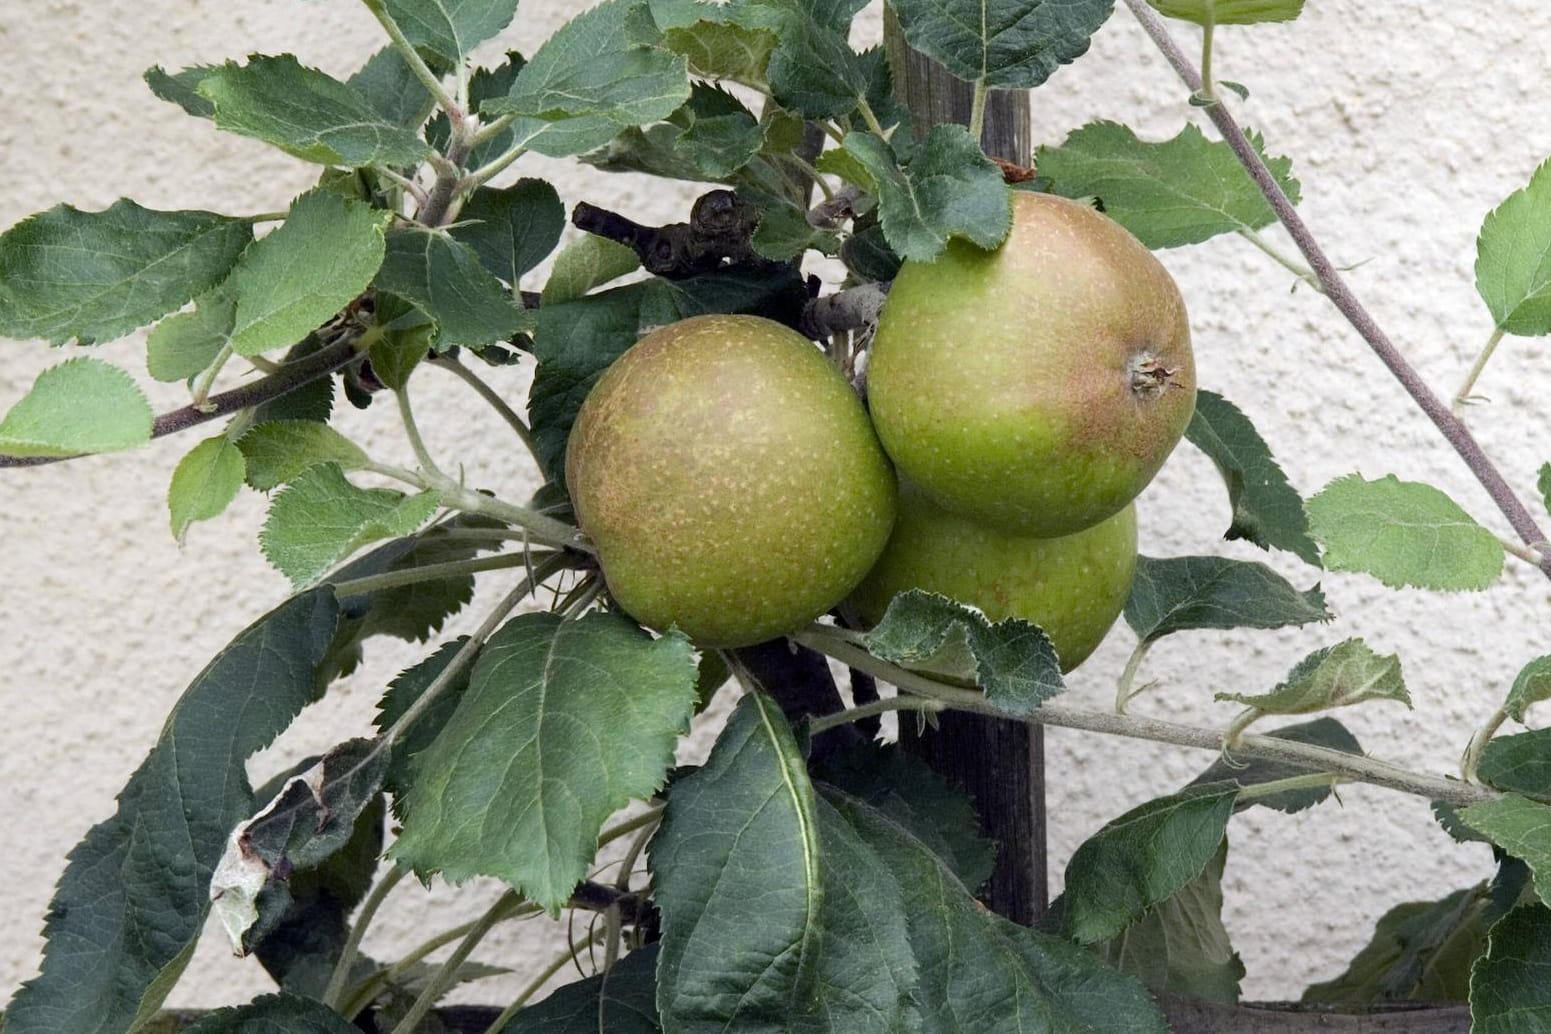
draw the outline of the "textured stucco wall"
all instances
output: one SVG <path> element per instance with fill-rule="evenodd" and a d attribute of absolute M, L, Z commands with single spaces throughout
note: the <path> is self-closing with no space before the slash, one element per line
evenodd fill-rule
<path fill-rule="evenodd" d="M 181 550 L 166 532 L 165 482 L 192 436 L 133 453 L 0 476 L 0 827 L 7 843 L 0 861 L 0 993 L 7 994 L 38 966 L 41 918 L 67 848 L 113 808 L 113 797 L 154 738 L 166 708 L 217 648 L 287 589 L 254 548 L 262 501 L 248 493 L 222 521 L 196 527 Z M 1479 219 L 1551 152 L 1551 8 L 1536 0 L 1507 0 L 1488 21 L 1472 5 L 1318 0 L 1295 25 L 1220 32 L 1219 75 L 1250 84 L 1242 115 L 1295 163 L 1307 199 L 1302 208 L 1359 289 L 1410 357 L 1442 389 L 1452 389 L 1489 326 L 1470 279 Z M 62 200 L 95 209 L 124 194 L 156 207 L 205 207 L 234 212 L 276 209 L 307 184 L 314 170 L 157 102 L 139 83 L 140 71 L 282 50 L 343 76 L 379 44 L 374 22 L 353 3 L 34 0 L 0 5 L 0 226 Z M 1306 493 L 1350 470 L 1431 480 L 1495 525 L 1483 495 L 1328 306 L 1242 242 L 1229 239 L 1164 254 L 1192 308 L 1201 381 L 1245 407 Z M 1417 710 L 1379 707 L 1346 716 L 1370 752 L 1441 772 L 1451 770 L 1469 728 L 1489 711 L 1523 659 L 1546 651 L 1546 585 L 1517 568 L 1493 591 L 1456 598 L 1384 591 L 1366 579 L 1331 574 L 1322 581 L 1340 617 L 1332 626 L 1285 633 L 1184 634 L 1157 647 L 1143 675 L 1161 683 L 1139 710 L 1181 720 L 1222 723 L 1231 712 L 1212 691 L 1265 689 L 1307 650 L 1355 633 L 1403 657 Z M 1366 939 L 1376 916 L 1399 900 L 1439 895 L 1487 874 L 1486 849 L 1455 846 L 1434 827 L 1425 801 L 1351 787 L 1341 801 L 1290 819 L 1253 812 L 1234 821 L 1227 922 L 1250 970 L 1245 992 L 1255 997 L 1294 996 L 1308 980 L 1330 976 Z M 1180 88 L 1125 14 L 1118 12 L 1088 55 L 1035 97 L 1036 139 L 1053 142 L 1090 118 L 1123 119 L 1151 138 L 1174 134 L 1189 112 Z M 1056 875 L 1076 844 L 1105 819 L 1188 778 L 1210 759 L 1198 753 L 1056 731 L 1050 735 L 1052 854 Z M 1545 344 L 1510 340 L 1481 385 L 1496 402 L 1471 414 L 1487 448 L 1526 492 L 1539 462 L 1551 457 Z M 1207 462 L 1182 448 L 1142 502 L 1143 549 L 1157 555 L 1211 550 L 1260 559 L 1258 552 L 1213 541 L 1228 520 L 1223 494 Z M 493 419 L 454 380 L 429 370 L 416 383 L 433 450 L 460 457 L 477 479 L 521 497 L 533 480 Z M 256 777 L 365 726 L 383 680 L 418 656 L 399 644 L 375 643 L 368 663 L 251 767 Z M 497 891 L 478 883 L 466 894 L 400 889 L 401 908 L 373 929 L 367 949 L 380 957 L 481 909 Z M 651 222 L 680 217 L 693 191 L 569 167 L 558 186 L 568 202 L 589 197 Z M 268 986 L 257 964 L 232 959 L 216 935 L 203 943 L 174 1004 L 229 1002 Z M 538 921 L 502 929 L 490 942 L 492 956 L 522 972 L 551 957 L 564 931 Z M 0 405 L 9 405 L 58 354 L 38 346 L 1 342 Z M 532 45 L 581 5 L 575 0 L 531 0 L 492 51 Z M 1073 680 L 1073 697 L 1102 706 L 1130 643 L 1123 628 Z M 345 411 L 344 424 L 386 457 L 408 456 L 389 413 Z M 143 335 L 103 346 L 98 354 L 143 372 Z M 1302 585 L 1315 580 L 1280 554 L 1269 561 Z M 858 36 L 877 35 L 876 8 L 859 21 Z M 520 979 L 471 997 L 502 1001 Z M 499 379 L 520 393 L 529 374 L 519 369 Z M 176 403 L 177 390 L 153 390 L 158 408 Z"/>

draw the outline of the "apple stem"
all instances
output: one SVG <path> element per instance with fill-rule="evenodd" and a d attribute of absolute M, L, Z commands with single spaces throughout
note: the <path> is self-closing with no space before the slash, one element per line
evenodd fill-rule
<path fill-rule="evenodd" d="M 1225 104 L 1218 102 L 1204 109 L 1283 224 L 1317 277 L 1323 291 L 1469 467 L 1520 539 L 1529 546 L 1548 540 L 1533 515 L 1463 423 L 1409 363 L 1354 294 Z M 1199 92 L 1203 86 L 1201 77 L 1146 0 L 1122 0 L 1189 90 Z M 1551 555 L 1542 557 L 1538 568 L 1551 580 Z"/>

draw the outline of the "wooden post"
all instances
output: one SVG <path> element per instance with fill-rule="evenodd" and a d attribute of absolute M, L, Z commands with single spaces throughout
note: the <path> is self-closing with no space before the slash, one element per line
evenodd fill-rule
<path fill-rule="evenodd" d="M 917 736 L 915 720 L 901 714 L 901 737 L 907 748 L 927 761 L 934 770 L 971 795 L 980 816 L 983 833 L 997 844 L 997 865 L 983 895 L 992 911 L 1029 926 L 1042 916 L 1048 903 L 1045 849 L 1043 734 L 1041 727 L 958 712 L 940 714 L 938 728 Z M 942 122 L 969 124 L 973 97 L 973 86 L 952 75 L 941 64 L 907 46 L 891 9 L 885 8 L 885 40 L 896 96 L 907 106 L 918 133 Z M 983 126 L 982 144 L 987 154 L 1021 165 L 1029 164 L 1031 153 L 1030 109 L 1028 91 L 994 91 L 990 94 Z"/>

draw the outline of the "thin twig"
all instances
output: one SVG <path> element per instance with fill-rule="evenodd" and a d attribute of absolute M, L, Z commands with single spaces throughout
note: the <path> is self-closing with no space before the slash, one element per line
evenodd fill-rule
<path fill-rule="evenodd" d="M 344 340 L 328 346 L 310 355 L 286 364 L 277 373 L 208 398 L 205 410 L 191 405 L 159 415 L 153 422 L 151 438 L 156 439 L 271 401 L 325 377 L 351 362 L 374 340 L 369 332 L 356 341 Z M 0 456 L 0 468 L 45 465 L 83 457 L 89 453 L 65 456 L 31 457 Z"/>
<path fill-rule="evenodd" d="M 363 903 L 332 972 L 322 999 L 323 1003 L 332 1007 L 338 1007 L 346 986 L 364 935 L 376 913 L 387 896 L 408 872 L 407 868 L 395 865 L 376 883 Z"/>
<path fill-rule="evenodd" d="M 1297 244 L 1328 297 L 1467 464 L 1522 541 L 1531 547 L 1548 540 L 1537 521 L 1467 428 L 1404 357 L 1358 299 L 1306 225 L 1292 203 L 1224 103 L 1213 102 L 1204 109 Z M 1198 94 L 1202 88 L 1202 78 L 1146 0 L 1123 0 L 1187 87 Z M 1537 566 L 1551 580 L 1551 556 L 1544 556 Z"/>
<path fill-rule="evenodd" d="M 1027 715 L 1011 715 L 995 706 L 979 691 L 950 685 L 879 659 L 819 625 L 790 637 L 795 641 L 891 683 L 904 692 L 934 698 L 949 707 L 1007 719 L 1198 748 L 1220 753 L 1224 748 L 1223 732 L 1154 719 L 1092 711 L 1047 701 Z M 1352 781 L 1363 782 L 1457 805 L 1467 805 L 1496 799 L 1501 795 L 1488 788 L 1414 772 L 1397 765 L 1364 756 L 1268 736 L 1243 735 L 1235 746 L 1236 755 L 1293 764 L 1312 771 L 1331 773 Z"/>

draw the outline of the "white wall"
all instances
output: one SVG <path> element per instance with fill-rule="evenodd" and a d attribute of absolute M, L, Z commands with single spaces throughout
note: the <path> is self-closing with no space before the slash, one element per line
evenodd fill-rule
<path fill-rule="evenodd" d="M 112 804 L 184 684 L 229 637 L 287 591 L 254 547 L 262 501 L 249 492 L 223 520 L 196 527 L 181 550 L 168 535 L 163 488 L 190 435 L 131 454 L 0 474 L 0 701 L 0 831 L 1 994 L 36 971 L 42 916 L 66 851 Z M 1473 239 L 1482 216 L 1551 152 L 1551 8 L 1537 0 L 1505 0 L 1488 21 L 1472 5 L 1316 0 L 1297 24 L 1220 32 L 1219 75 L 1251 86 L 1242 117 L 1295 159 L 1307 217 L 1351 276 L 1380 321 L 1440 390 L 1452 390 L 1490 326 L 1472 287 Z M 138 81 L 141 71 L 282 50 L 343 76 L 379 44 L 375 25 L 359 4 L 277 1 L 46 2 L 0 6 L 0 227 L 61 200 L 96 209 L 125 194 L 154 207 L 206 207 L 234 213 L 275 209 L 306 186 L 315 171 L 155 100 Z M 1191 304 L 1201 384 L 1224 393 L 1249 412 L 1305 493 L 1353 469 L 1432 481 L 1496 527 L 1484 495 L 1330 307 L 1242 242 L 1229 239 L 1164 254 Z M 1310 649 L 1356 634 L 1403 657 L 1416 711 L 1381 706 L 1346 716 L 1370 753 L 1442 773 L 1452 770 L 1470 727 L 1491 710 L 1522 661 L 1547 650 L 1547 585 L 1519 566 L 1493 591 L 1456 597 L 1385 591 L 1363 577 L 1324 576 L 1337 622 L 1297 632 L 1177 635 L 1156 648 L 1143 675 L 1161 683 L 1137 710 L 1184 721 L 1224 723 L 1231 709 L 1210 703 L 1214 690 L 1264 690 Z M 1440 895 L 1488 874 L 1485 848 L 1454 846 L 1431 822 L 1426 801 L 1354 786 L 1335 803 L 1291 819 L 1253 812 L 1233 822 L 1227 923 L 1248 966 L 1247 995 L 1282 998 L 1334 973 L 1367 938 L 1374 917 L 1400 900 Z M 1181 89 L 1124 12 L 1118 12 L 1088 56 L 1035 96 L 1036 138 L 1051 143 L 1090 118 L 1122 119 L 1152 138 L 1173 134 L 1190 112 Z M 1107 818 L 1194 775 L 1210 758 L 1198 753 L 1057 731 L 1050 735 L 1052 850 L 1057 874 L 1076 843 Z M 1480 387 L 1496 401 L 1471 412 L 1486 448 L 1526 493 L 1551 449 L 1545 344 L 1509 340 Z M 1143 549 L 1157 555 L 1213 550 L 1259 559 L 1257 551 L 1215 542 L 1228 510 L 1212 469 L 1184 447 L 1143 500 Z M 534 480 L 497 425 L 453 380 L 431 369 L 417 383 L 433 450 L 462 459 L 475 478 L 520 497 Z M 384 680 L 418 656 L 397 644 L 373 643 L 370 661 L 252 767 L 255 777 L 364 727 Z M 483 883 L 462 894 L 401 888 L 402 909 L 374 929 L 367 948 L 381 958 L 483 908 L 496 891 Z M 567 202 L 589 198 L 652 222 L 682 217 L 695 190 L 568 167 L 558 185 Z M 185 1006 L 228 1002 L 268 986 L 256 963 L 235 960 L 211 936 L 171 1000 Z M 562 944 L 563 930 L 537 921 L 499 932 L 491 956 L 520 971 L 536 969 Z M 1 343 L 0 407 L 20 396 L 38 371 L 62 356 L 39 345 Z M 1123 628 L 1073 680 L 1073 697 L 1103 707 L 1130 644 Z M 492 51 L 532 45 L 581 5 L 575 0 L 532 0 Z M 408 456 L 387 412 L 346 413 L 344 424 L 386 457 Z M 97 351 L 142 374 L 142 334 Z M 1302 586 L 1315 579 L 1280 554 L 1270 561 Z M 521 982 L 516 976 L 474 998 L 501 1001 Z M 526 387 L 526 370 L 501 378 L 515 395 Z M 158 408 L 179 403 L 178 391 L 153 389 Z M 876 35 L 876 9 L 857 32 Z"/>

